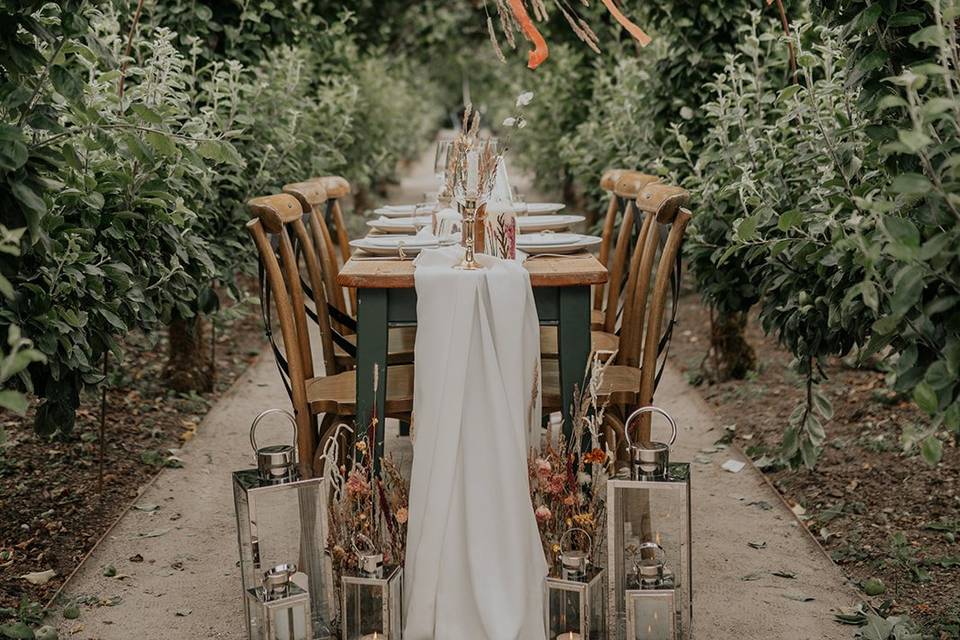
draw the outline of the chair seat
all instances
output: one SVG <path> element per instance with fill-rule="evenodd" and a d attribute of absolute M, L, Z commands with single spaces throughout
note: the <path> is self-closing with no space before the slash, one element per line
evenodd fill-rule
<path fill-rule="evenodd" d="M 313 378 L 306 381 L 307 400 L 313 413 L 334 413 L 340 416 L 356 416 L 356 370 L 350 370 L 335 375 Z M 388 367 L 385 412 L 388 415 L 408 414 L 413 409 L 414 365 L 408 364 Z"/>
<path fill-rule="evenodd" d="M 641 368 L 622 365 L 610 365 L 606 367 L 602 383 L 598 394 L 601 399 L 609 399 L 610 404 L 619 405 L 633 405 L 637 403 L 639 395 Z M 543 407 L 544 411 L 556 411 L 561 410 L 561 401 L 559 367 L 559 360 L 543 359 L 541 363 L 542 373 L 542 387 Z"/>
<path fill-rule="evenodd" d="M 416 332 L 416 327 L 395 327 L 388 330 L 388 352 L 387 361 L 388 365 L 399 364 L 408 364 L 413 363 Z M 338 345 L 335 345 L 335 358 L 339 367 L 348 368 L 354 365 L 355 359 Z M 356 334 L 344 336 L 351 344 L 356 345 Z"/>
<path fill-rule="evenodd" d="M 558 344 L 558 332 L 556 327 L 545 326 L 541 327 L 540 336 L 540 348 L 542 358 L 548 359 L 556 359 L 559 353 Z M 615 334 L 595 330 L 591 332 L 591 352 L 616 351 L 619 346 L 619 337 Z"/>

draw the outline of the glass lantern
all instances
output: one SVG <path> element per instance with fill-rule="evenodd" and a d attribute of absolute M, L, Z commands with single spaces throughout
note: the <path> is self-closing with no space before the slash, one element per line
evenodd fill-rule
<path fill-rule="evenodd" d="M 383 554 L 375 551 L 372 543 L 366 536 L 358 535 L 353 547 L 359 563 L 356 572 L 342 575 L 342 622 L 343 640 L 400 640 L 402 629 L 402 587 L 403 569 L 398 566 L 383 565 Z M 359 540 L 363 548 L 356 545 Z"/>
<path fill-rule="evenodd" d="M 272 414 L 284 415 L 296 429 L 295 419 L 287 411 L 272 409 L 262 413 L 254 420 L 250 433 L 251 443 L 256 454 L 257 468 L 233 472 L 233 483 L 243 589 L 246 594 L 260 586 L 264 568 L 283 564 L 294 558 L 299 558 L 301 570 L 292 576 L 292 581 L 311 597 L 313 639 L 329 638 L 333 635 L 329 625 L 327 594 L 332 594 L 332 570 L 324 551 L 327 534 L 327 523 L 322 478 L 300 479 L 297 472 L 295 447 L 288 444 L 257 447 L 256 430 L 263 419 Z M 245 610 L 250 638 L 260 638 L 253 633 L 254 615 L 250 598 L 245 598 Z"/>
<path fill-rule="evenodd" d="M 635 640 L 642 638 L 689 640 L 691 636 L 692 610 L 691 514 L 690 501 L 690 464 L 669 462 L 669 452 L 678 434 L 676 422 L 663 410 L 652 406 L 642 408 L 631 414 L 625 425 L 630 462 L 629 469 L 609 480 L 607 485 L 609 581 L 611 604 L 611 638 L 615 640 Z M 628 630 L 628 616 L 636 617 L 649 606 L 664 607 L 669 599 L 674 615 L 663 624 L 673 625 L 673 635 L 629 635 Z M 629 443 L 629 426 L 639 416 L 650 411 L 665 416 L 673 429 L 669 443 L 647 442 Z M 642 607 L 631 614 L 628 610 L 627 591 L 655 590 L 630 588 L 630 576 L 637 574 L 637 568 L 653 563 L 655 557 L 661 565 L 662 586 L 671 593 L 633 595 L 632 604 Z M 652 633 L 654 629 L 650 616 L 645 615 Z M 662 619 L 662 612 L 657 614 L 656 620 Z"/>
<path fill-rule="evenodd" d="M 246 605 L 249 612 L 249 631 L 251 640 L 311 640 L 313 636 L 309 593 L 293 582 L 293 577 L 297 572 L 297 565 L 278 565 L 264 573 L 261 586 L 250 588 L 247 592 Z"/>
<path fill-rule="evenodd" d="M 664 564 L 664 549 L 655 542 L 644 542 L 639 547 L 640 553 L 646 553 L 648 557 L 642 558 L 636 563 L 633 575 L 629 576 L 627 589 L 625 595 L 626 621 L 626 637 L 630 640 L 678 640 L 677 592 L 674 576 Z"/>
<path fill-rule="evenodd" d="M 560 577 L 548 576 L 545 580 L 545 620 L 548 640 L 606 640 L 606 571 L 590 563 L 588 552 L 576 550 L 567 551 L 563 547 L 563 542 L 572 532 L 581 531 L 588 540 L 588 549 L 592 547 L 588 533 L 576 527 L 565 532 L 561 541 L 561 550 L 559 555 Z"/>

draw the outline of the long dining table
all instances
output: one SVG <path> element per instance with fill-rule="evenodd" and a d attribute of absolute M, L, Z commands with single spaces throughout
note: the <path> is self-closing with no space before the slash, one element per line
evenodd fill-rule
<path fill-rule="evenodd" d="M 377 416 L 385 416 L 388 331 L 390 327 L 413 326 L 417 324 L 417 300 L 414 278 L 415 266 L 411 260 L 363 258 L 355 255 L 343 265 L 337 279 L 339 285 L 357 290 L 357 372 L 356 377 L 357 425 L 368 424 L 375 406 Z M 524 264 L 529 273 L 541 326 L 556 326 L 558 333 L 559 369 L 564 433 L 569 437 L 573 429 L 571 409 L 576 389 L 583 384 L 591 347 L 591 286 L 606 283 L 608 271 L 591 253 L 557 256 L 543 256 L 526 260 Z M 384 452 L 385 436 L 385 419 L 377 422 L 374 446 L 374 466 L 377 473 Z M 374 390 L 375 370 L 380 372 Z"/>

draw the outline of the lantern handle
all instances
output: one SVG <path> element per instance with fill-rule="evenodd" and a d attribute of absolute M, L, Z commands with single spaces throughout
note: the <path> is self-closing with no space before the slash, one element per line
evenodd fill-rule
<path fill-rule="evenodd" d="M 367 535 L 360 533 L 356 533 L 351 541 L 351 543 L 355 553 L 359 558 L 362 553 L 357 544 L 358 540 L 364 543 L 368 552 L 375 553 L 376 549 L 372 540 Z"/>
<path fill-rule="evenodd" d="M 667 443 L 668 447 L 672 447 L 678 438 L 678 426 L 672 416 L 662 409 L 656 406 L 651 405 L 642 407 L 631 413 L 624 424 L 624 432 L 628 449 L 632 446 L 629 435 L 630 431 L 630 426 L 634 419 L 645 413 L 658 413 L 667 419 L 671 427 L 671 436 L 669 442 Z"/>
<path fill-rule="evenodd" d="M 275 408 L 262 411 L 253 421 L 250 431 L 250 440 L 253 450 L 257 453 L 258 447 L 255 434 L 258 426 L 263 419 L 272 414 L 281 414 L 285 416 L 293 427 L 294 433 L 294 449 L 296 449 L 296 441 L 297 425 L 294 417 L 287 411 L 282 409 Z"/>
<path fill-rule="evenodd" d="M 559 542 L 561 554 L 565 552 L 564 547 L 564 542 L 569 534 L 578 531 L 582 532 L 588 539 L 588 550 L 592 548 L 593 542 L 592 537 L 585 529 L 578 527 L 574 527 L 567 529 L 561 537 Z"/>

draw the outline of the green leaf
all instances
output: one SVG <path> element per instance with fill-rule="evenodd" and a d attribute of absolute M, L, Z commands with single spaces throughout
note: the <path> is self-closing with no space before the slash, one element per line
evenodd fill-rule
<path fill-rule="evenodd" d="M 931 435 L 924 440 L 921 446 L 921 454 L 923 458 L 930 466 L 934 466 L 941 461 L 943 453 L 943 447 L 942 443 L 935 435 Z"/>
<path fill-rule="evenodd" d="M 36 236 L 39 229 L 40 221 L 47 211 L 47 206 L 43 199 L 29 186 L 23 182 L 12 182 L 10 186 L 11 191 L 15 198 L 23 206 L 23 212 L 29 227 L 31 236 Z"/>
<path fill-rule="evenodd" d="M 861 32 L 866 30 L 875 25 L 882 12 L 882 7 L 878 2 L 867 6 L 857 17 L 854 22 L 854 29 Z"/>
<path fill-rule="evenodd" d="M 12 390 L 0 390 L 0 407 L 14 412 L 21 416 L 25 415 L 29 404 L 27 397 L 22 393 Z"/>
<path fill-rule="evenodd" d="M 6 638 L 13 640 L 33 640 L 35 636 L 32 630 L 25 623 L 18 621 L 0 625 L 0 633 Z"/>
<path fill-rule="evenodd" d="M 131 105 L 131 109 L 142 119 L 146 122 L 152 124 L 163 124 L 163 117 L 150 108 L 143 104 L 136 103 Z"/>
<path fill-rule="evenodd" d="M 751 240 L 755 237 L 757 227 L 760 221 L 759 216 L 755 215 L 741 219 L 736 229 L 737 238 L 742 241 L 746 242 Z"/>
<path fill-rule="evenodd" d="M 166 156 L 174 156 L 177 152 L 177 147 L 172 138 L 166 134 L 152 131 L 145 134 L 144 138 L 159 154 Z"/>
<path fill-rule="evenodd" d="M 932 183 L 922 174 L 908 172 L 898 175 L 890 186 L 891 192 L 903 194 L 915 194 L 924 195 L 930 192 L 933 187 Z"/>
<path fill-rule="evenodd" d="M 920 234 L 915 224 L 911 221 L 905 218 L 894 216 L 885 216 L 883 220 L 882 224 L 889 237 L 895 241 L 910 247 L 918 247 L 920 243 Z"/>
<path fill-rule="evenodd" d="M 72 102 L 77 101 L 83 96 L 84 86 L 83 80 L 71 70 L 63 66 L 55 66 L 50 69 L 50 77 L 53 85 L 56 91 Z"/>
<path fill-rule="evenodd" d="M 782 231 L 786 231 L 800 224 L 803 220 L 803 214 L 798 210 L 794 209 L 783 213 L 779 217 L 777 228 Z"/>
<path fill-rule="evenodd" d="M 24 143 L 22 130 L 18 127 L 6 124 L 0 124 L 0 170 L 9 171 L 15 171 L 21 167 L 27 162 L 29 155 L 27 147 Z"/>
<path fill-rule="evenodd" d="M 920 409 L 928 413 L 932 414 L 938 409 L 938 398 L 936 393 L 929 384 L 925 382 L 921 382 L 913 389 L 913 399 Z"/>
<path fill-rule="evenodd" d="M 942 360 L 938 360 L 928 367 L 923 380 L 935 391 L 939 391 L 948 387 L 957 382 L 956 376 L 952 375 L 949 370 L 946 362 Z"/>
<path fill-rule="evenodd" d="M 868 281 L 864 281 L 861 285 L 861 294 L 865 305 L 875 312 L 878 311 L 879 303 L 878 293 L 875 283 Z"/>
<path fill-rule="evenodd" d="M 898 137 L 900 142 L 904 144 L 911 152 L 916 153 L 934 142 L 925 132 L 914 129 L 912 130 L 898 130 Z"/>

